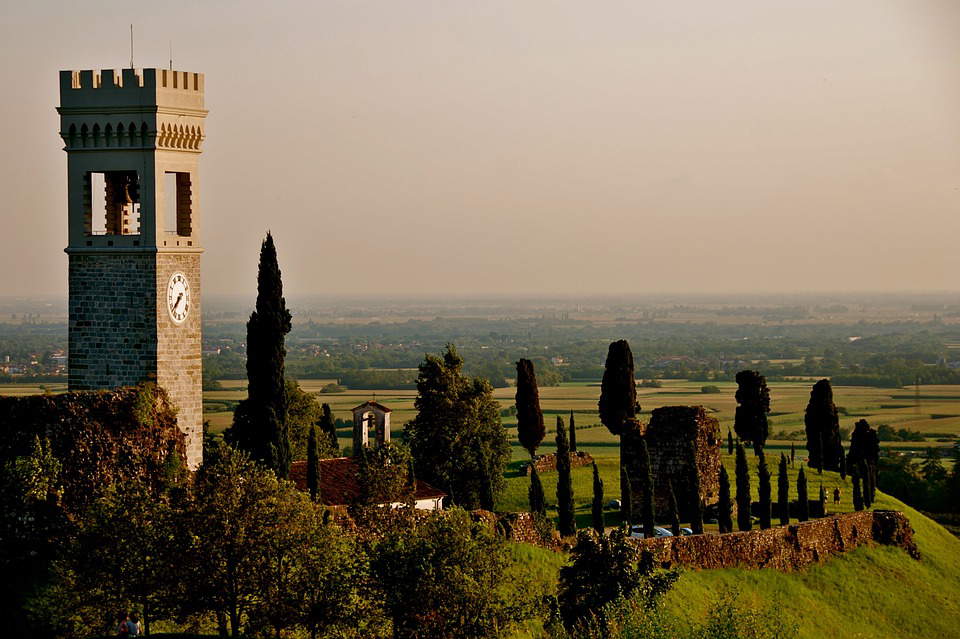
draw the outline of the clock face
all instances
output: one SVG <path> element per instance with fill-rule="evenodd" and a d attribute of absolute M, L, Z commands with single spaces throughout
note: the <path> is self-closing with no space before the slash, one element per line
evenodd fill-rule
<path fill-rule="evenodd" d="M 186 320 L 192 306 L 190 285 L 185 275 L 179 272 L 172 274 L 167 287 L 167 303 L 170 316 L 174 323 L 181 324 Z"/>

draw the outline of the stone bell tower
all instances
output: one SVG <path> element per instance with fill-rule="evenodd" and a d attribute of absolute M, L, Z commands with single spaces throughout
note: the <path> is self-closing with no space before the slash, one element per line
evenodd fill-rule
<path fill-rule="evenodd" d="M 199 161 L 204 134 L 204 74 L 160 69 L 124 69 L 119 75 L 114 71 L 60 71 L 60 133 L 67 153 L 69 290 L 69 386 L 71 390 L 114 388 L 152 380 L 165 389 L 178 411 L 178 425 L 187 438 L 187 466 L 195 469 L 202 460 L 201 351 Z"/>

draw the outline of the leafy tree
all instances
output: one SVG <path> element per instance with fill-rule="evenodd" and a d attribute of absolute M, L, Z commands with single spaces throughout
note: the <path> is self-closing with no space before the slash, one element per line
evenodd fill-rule
<path fill-rule="evenodd" d="M 291 455 L 289 435 L 287 425 L 287 398 L 284 374 L 284 362 L 286 354 L 284 339 L 291 329 L 291 315 L 287 309 L 283 295 L 281 274 L 272 235 L 268 233 L 261 247 L 258 277 L 258 292 L 256 307 L 247 324 L 247 360 L 248 398 L 240 402 L 235 412 L 233 425 L 225 434 L 228 442 L 246 452 L 255 460 L 263 463 L 274 470 L 278 477 L 286 478 L 289 474 Z"/>
<path fill-rule="evenodd" d="M 411 454 L 405 445 L 394 442 L 387 442 L 374 448 L 363 447 L 360 455 L 356 456 L 357 464 L 358 482 L 360 490 L 359 504 L 370 506 L 386 503 L 408 503 L 412 505 L 415 486 L 410 484 L 410 470 Z"/>
<path fill-rule="evenodd" d="M 320 501 L 320 471 L 317 426 L 312 426 L 310 432 L 307 449 L 307 475 L 306 480 L 309 494 L 314 502 Z"/>
<path fill-rule="evenodd" d="M 244 453 L 221 444 L 210 458 L 205 459 L 197 475 L 193 501 L 186 524 L 187 529 L 196 541 L 191 547 L 185 563 L 191 567 L 185 578 L 186 593 L 184 600 L 194 607 L 194 612 L 213 611 L 229 619 L 232 636 L 239 637 L 246 619 L 260 604 L 264 573 L 269 571 L 276 557 L 271 555 L 276 544 L 274 535 L 285 536 L 288 523 L 285 519 L 289 513 L 311 508 L 310 502 L 290 484 L 278 482 L 274 474 L 257 465 Z M 285 507 L 291 499 L 296 503 L 292 510 Z"/>
<path fill-rule="evenodd" d="M 752 529 L 751 518 L 751 501 L 749 469 L 744 448 L 742 444 L 737 447 L 735 473 L 736 483 L 737 520 L 739 530 L 744 531 Z"/>
<path fill-rule="evenodd" d="M 574 411 L 570 409 L 569 420 L 569 430 L 570 448 L 571 452 L 577 452 L 576 431 L 576 427 L 575 422 Z"/>
<path fill-rule="evenodd" d="M 781 454 L 778 470 L 778 514 L 781 525 L 788 525 L 790 517 L 789 514 L 789 482 L 787 470 L 787 459 L 785 455 Z"/>
<path fill-rule="evenodd" d="M 417 477 L 447 492 L 451 503 L 474 509 L 501 492 L 503 485 L 503 470 L 511 455 L 509 442 L 501 422 L 499 405 L 492 395 L 492 389 L 486 380 L 466 377 L 462 371 L 463 362 L 453 345 L 449 345 L 443 357 L 428 355 L 420 366 L 417 382 L 416 417 L 405 425 L 405 436 L 414 458 Z"/>
<path fill-rule="evenodd" d="M 807 482 L 803 468 L 801 465 L 797 479 L 798 519 L 800 522 L 809 520 L 809 506 L 807 486 Z"/>
<path fill-rule="evenodd" d="M 804 419 L 809 457 L 809 466 L 821 472 L 824 468 L 828 470 L 839 470 L 840 464 L 838 453 L 841 449 L 839 430 L 839 413 L 833 399 L 832 388 L 829 379 L 821 379 L 812 388 Z"/>
<path fill-rule="evenodd" d="M 942 482 L 947 479 L 947 472 L 943 465 L 941 457 L 937 449 L 929 446 L 924 453 L 924 460 L 921 466 L 921 474 L 926 481 L 933 484 Z"/>
<path fill-rule="evenodd" d="M 316 424 L 324 434 L 326 434 L 330 442 L 331 455 L 339 455 L 340 451 L 338 438 L 336 428 L 336 423 L 330 405 L 324 402 L 321 406 L 320 418 Z"/>
<path fill-rule="evenodd" d="M 592 525 L 597 534 L 602 536 L 605 530 L 605 526 L 603 506 L 604 495 L 603 482 L 599 474 L 598 468 L 595 462 L 592 464 L 593 476 L 593 490 L 592 513 Z"/>
<path fill-rule="evenodd" d="M 732 532 L 733 528 L 732 517 L 732 508 L 729 479 L 728 474 L 724 466 L 721 464 L 719 474 L 718 522 L 719 531 L 721 534 Z"/>
<path fill-rule="evenodd" d="M 761 454 L 758 460 L 758 479 L 759 477 L 758 489 L 760 513 L 760 529 L 771 528 L 772 510 L 772 497 L 771 476 L 766 462 L 765 455 Z"/>
<path fill-rule="evenodd" d="M 556 463 L 558 475 L 557 491 L 558 509 L 558 526 L 561 536 L 569 536 L 576 533 L 576 525 L 574 517 L 574 504 L 569 445 L 565 427 L 561 417 L 557 415 L 556 426 Z"/>
<path fill-rule="evenodd" d="M 864 418 L 856 422 L 852 433 L 847 462 L 849 469 L 863 461 L 877 466 L 879 458 L 879 439 L 877 431 L 873 429 Z M 861 479 L 866 479 L 862 474 Z"/>
<path fill-rule="evenodd" d="M 531 458 L 535 457 L 536 450 L 545 436 L 545 429 L 542 411 L 540 407 L 537 381 L 533 363 L 526 359 L 520 359 L 517 363 L 517 390 L 515 398 L 517 413 L 517 426 L 518 438 L 521 444 L 530 454 Z"/>
<path fill-rule="evenodd" d="M 374 578 L 380 587 L 384 609 L 392 622 L 395 639 L 445 639 L 452 637 L 483 639 L 502 636 L 516 616 L 517 608 L 508 598 L 506 583 L 509 558 L 506 542 L 488 525 L 472 522 L 466 511 L 456 509 L 442 513 L 435 513 L 413 526 L 398 527 L 390 531 L 371 551 L 371 564 Z"/>
<path fill-rule="evenodd" d="M 678 576 L 676 572 L 654 572 L 652 565 L 639 562 L 640 557 L 636 546 L 630 543 L 624 530 L 618 529 L 605 536 L 598 536 L 592 531 L 581 531 L 577 538 L 577 543 L 572 551 L 570 564 L 561 568 L 558 599 L 563 623 L 570 629 L 583 620 L 596 615 L 603 619 L 606 605 L 623 598 L 642 597 L 649 605 L 670 589 Z"/>
<path fill-rule="evenodd" d="M 321 405 L 314 394 L 304 392 L 296 381 L 287 379 L 285 387 L 287 400 L 287 423 L 292 459 L 297 460 L 305 459 L 310 431 L 320 420 L 322 412 Z M 318 450 L 323 458 L 330 457 L 333 450 L 326 438 L 318 440 Z"/>
<path fill-rule="evenodd" d="M 734 429 L 741 440 L 753 443 L 755 452 L 758 456 L 765 444 L 769 431 L 767 415 L 770 411 L 770 396 L 765 377 L 752 370 L 745 370 L 737 373 L 736 378 L 738 389 L 736 393 L 736 400 L 738 404 L 735 414 Z"/>
<path fill-rule="evenodd" d="M 681 525 L 677 500 L 672 482 L 668 480 L 668 499 L 669 513 L 671 521 L 671 530 L 674 536 L 678 537 L 681 536 Z"/>
<path fill-rule="evenodd" d="M 640 469 L 641 514 L 644 533 L 645 538 L 651 538 L 655 536 L 654 528 L 656 515 L 655 510 L 653 476 L 646 439 L 640 439 L 639 460 Z"/>
<path fill-rule="evenodd" d="M 601 383 L 601 394 L 598 405 L 601 421 L 611 433 L 618 436 L 622 434 L 628 422 L 634 419 L 641 408 L 637 402 L 633 355 L 627 340 L 619 340 L 610 344 Z"/>

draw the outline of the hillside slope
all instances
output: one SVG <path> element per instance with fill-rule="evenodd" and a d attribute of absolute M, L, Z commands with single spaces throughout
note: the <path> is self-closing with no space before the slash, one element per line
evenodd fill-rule
<path fill-rule="evenodd" d="M 799 627 L 798 637 L 817 639 L 828 636 L 851 638 L 960 637 L 960 541 L 935 522 L 891 497 L 879 494 L 876 507 L 900 510 L 908 516 L 916 531 L 915 538 L 922 555 L 921 561 L 913 560 L 900 549 L 888 547 L 862 548 L 803 571 L 789 574 L 770 570 L 729 569 L 685 572 L 665 601 L 673 611 L 700 618 L 722 588 L 731 588 L 742 595 L 744 603 L 780 606 L 783 614 Z"/>

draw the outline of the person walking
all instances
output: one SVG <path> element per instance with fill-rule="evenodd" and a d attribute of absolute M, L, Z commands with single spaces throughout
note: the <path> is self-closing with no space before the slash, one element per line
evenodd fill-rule
<path fill-rule="evenodd" d="M 125 612 L 117 616 L 116 636 L 121 638 L 125 638 L 129 636 L 128 616 Z"/>
<path fill-rule="evenodd" d="M 129 619 L 126 623 L 128 631 L 127 633 L 127 637 L 137 637 L 141 636 L 141 627 L 138 616 L 135 612 Z"/>
<path fill-rule="evenodd" d="M 833 500 L 835 505 L 839 505 L 840 504 L 841 496 L 841 491 L 839 487 L 835 487 L 834 491 L 833 492 Z"/>

